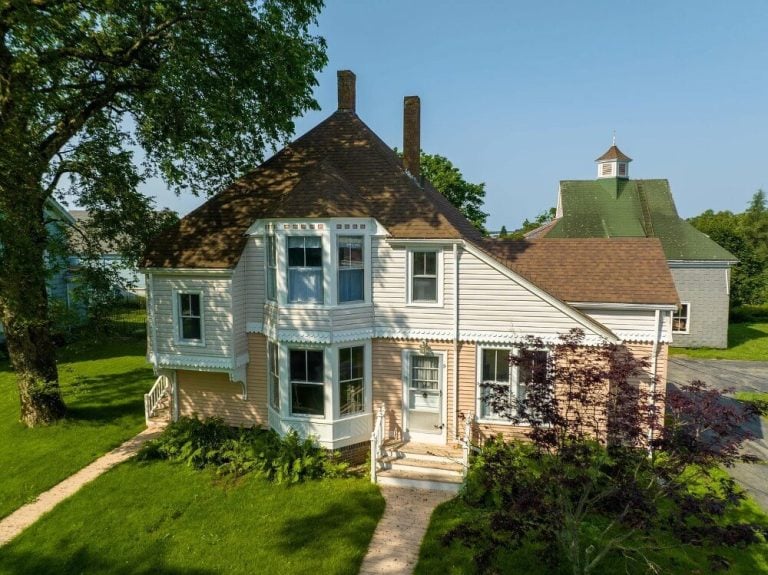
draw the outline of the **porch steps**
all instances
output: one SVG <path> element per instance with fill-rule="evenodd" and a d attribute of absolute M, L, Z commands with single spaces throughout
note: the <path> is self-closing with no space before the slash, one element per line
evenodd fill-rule
<path fill-rule="evenodd" d="M 377 480 L 378 484 L 402 487 L 408 487 L 418 489 L 457 492 L 463 482 L 462 453 L 460 449 L 454 449 L 450 447 L 390 441 L 384 444 L 383 449 L 385 455 L 379 459 L 381 469 L 377 474 Z"/>

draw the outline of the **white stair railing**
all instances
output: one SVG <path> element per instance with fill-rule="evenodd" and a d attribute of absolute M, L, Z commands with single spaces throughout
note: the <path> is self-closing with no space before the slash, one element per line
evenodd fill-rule
<path fill-rule="evenodd" d="M 370 457 L 371 463 L 371 482 L 376 484 L 379 459 L 381 455 L 384 438 L 384 421 L 386 410 L 385 405 L 382 403 L 377 411 L 373 429 L 371 436 L 371 453 Z"/>
<path fill-rule="evenodd" d="M 170 378 L 165 375 L 160 375 L 149 392 L 144 395 L 145 417 L 147 425 L 149 425 L 151 417 L 153 416 L 161 399 L 169 392 L 170 386 Z"/>
<path fill-rule="evenodd" d="M 469 466 L 469 459 L 471 447 L 472 435 L 473 414 L 470 410 L 466 415 L 464 422 L 464 432 L 462 440 L 463 456 L 463 471 L 466 476 Z"/>

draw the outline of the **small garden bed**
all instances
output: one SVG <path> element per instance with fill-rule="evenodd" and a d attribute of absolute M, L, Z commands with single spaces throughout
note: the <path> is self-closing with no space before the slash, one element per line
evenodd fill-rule
<path fill-rule="evenodd" d="M 277 485 L 255 474 L 223 481 L 212 469 L 198 470 L 180 463 L 130 461 L 112 470 L 57 507 L 0 551 L 0 573 L 29 574 L 49 573 L 66 574 L 93 573 L 130 574 L 140 573 L 243 574 L 274 573 L 340 575 L 357 573 L 385 504 L 377 488 L 364 479 L 354 478 L 314 480 L 292 485 Z"/>
<path fill-rule="evenodd" d="M 114 340 L 97 343 L 85 341 L 76 343 L 59 350 L 59 372 L 63 395 L 69 409 L 67 420 L 51 426 L 28 429 L 19 422 L 19 403 L 15 377 L 6 360 L 0 366 L 0 456 L 0 518 L 5 516 L 140 431 L 144 427 L 143 394 L 150 389 L 154 376 L 145 359 L 145 340 Z"/>

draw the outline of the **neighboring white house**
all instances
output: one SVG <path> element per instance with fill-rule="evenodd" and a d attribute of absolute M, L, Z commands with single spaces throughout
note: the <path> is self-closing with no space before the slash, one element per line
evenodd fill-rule
<path fill-rule="evenodd" d="M 160 377 L 148 401 L 149 412 L 167 383 L 175 415 L 219 416 L 232 425 L 263 425 L 284 433 L 291 428 L 316 437 L 323 446 L 359 455 L 369 452 L 372 431 L 381 422 L 386 438 L 450 449 L 469 427 L 475 437 L 522 431 L 497 417 L 484 401 L 481 381 L 507 384 L 512 395 L 525 389 L 525 369 L 509 367 L 508 357 L 534 335 L 550 344 L 574 327 L 585 331 L 587 343 L 624 342 L 633 353 L 652 359 L 645 383 L 665 388 L 667 348 L 678 299 L 660 243 L 655 238 L 511 241 L 486 239 L 419 174 L 419 101 L 406 97 L 403 162 L 355 113 L 355 74 L 339 71 L 339 110 L 158 237 L 146 255 L 149 337 L 148 357 Z M 536 362 L 549 352 L 541 349 Z"/>

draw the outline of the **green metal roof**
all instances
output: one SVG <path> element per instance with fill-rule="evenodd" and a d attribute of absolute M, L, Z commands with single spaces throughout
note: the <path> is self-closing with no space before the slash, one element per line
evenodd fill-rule
<path fill-rule="evenodd" d="M 649 180 L 631 180 L 616 178 L 591 180 L 569 180 L 560 182 L 560 199 L 563 215 L 549 231 L 547 237 L 583 238 L 592 237 L 659 237 L 668 260 L 725 261 L 737 261 L 737 258 L 679 216 L 672 197 L 668 181 L 663 179 Z"/>

